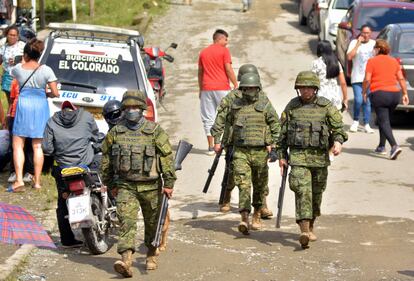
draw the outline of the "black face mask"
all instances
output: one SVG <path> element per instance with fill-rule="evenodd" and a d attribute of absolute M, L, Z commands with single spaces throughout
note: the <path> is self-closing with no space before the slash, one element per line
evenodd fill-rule
<path fill-rule="evenodd" d="M 132 130 L 136 130 L 140 128 L 144 121 L 143 115 L 143 111 L 139 109 L 131 109 L 127 111 L 126 111 L 125 115 L 126 123 L 127 127 Z"/>
<path fill-rule="evenodd" d="M 62 113 L 62 123 L 65 125 L 69 125 L 74 123 L 76 119 L 77 115 L 77 112 L 73 110 L 63 110 Z"/>
<path fill-rule="evenodd" d="M 258 99 L 258 95 L 259 89 L 253 88 L 245 88 L 243 89 L 242 90 L 242 94 L 244 99 L 249 102 L 253 102 L 257 100 Z"/>

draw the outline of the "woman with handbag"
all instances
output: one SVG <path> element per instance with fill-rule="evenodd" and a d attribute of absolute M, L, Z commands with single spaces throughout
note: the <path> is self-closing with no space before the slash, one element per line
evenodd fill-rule
<path fill-rule="evenodd" d="M 16 65 L 11 71 L 11 75 L 18 80 L 20 88 L 20 92 L 12 131 L 13 137 L 12 143 L 13 147 L 13 157 L 16 173 L 16 181 L 8 187 L 8 191 L 13 192 L 20 192 L 24 191 L 23 173 L 24 157 L 24 144 L 26 138 L 31 138 L 34 157 L 34 182 L 32 188 L 41 189 L 40 176 L 44 160 L 41 144 L 45 127 L 50 116 L 47 96 L 52 98 L 59 96 L 56 83 L 57 79 L 52 69 L 45 65 L 40 65 L 38 61 L 44 48 L 44 43 L 36 39 L 32 39 L 25 45 L 23 55 L 24 63 Z M 50 87 L 50 92 L 46 93 L 46 86 Z"/>
<path fill-rule="evenodd" d="M 6 93 L 9 103 L 10 101 L 10 89 L 13 78 L 10 73 L 11 68 L 20 61 L 23 54 L 23 50 L 25 43 L 19 40 L 19 32 L 17 26 L 13 25 L 5 29 L 6 42 L 0 49 L 0 63 L 3 67 L 3 74 L 1 83 L 2 85 L 2 90 Z"/>

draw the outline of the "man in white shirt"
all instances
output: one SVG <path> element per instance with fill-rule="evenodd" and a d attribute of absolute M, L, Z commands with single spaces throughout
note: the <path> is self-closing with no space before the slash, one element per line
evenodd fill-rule
<path fill-rule="evenodd" d="M 373 49 L 376 41 L 371 39 L 372 29 L 367 25 L 363 25 L 361 28 L 361 34 L 355 39 L 351 41 L 347 51 L 347 59 L 352 61 L 351 82 L 354 94 L 354 107 L 353 119 L 354 121 L 350 128 L 350 132 L 357 132 L 359 124 L 359 116 L 361 107 L 362 107 L 363 113 L 364 129 L 366 133 L 372 133 L 374 132 L 370 126 L 371 107 L 369 99 L 365 102 L 363 101 L 362 94 L 362 85 L 365 75 L 365 70 L 368 59 L 374 56 L 374 51 Z"/>

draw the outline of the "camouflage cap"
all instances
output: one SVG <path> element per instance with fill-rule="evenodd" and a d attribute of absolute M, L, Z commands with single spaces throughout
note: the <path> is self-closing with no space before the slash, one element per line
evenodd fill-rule
<path fill-rule="evenodd" d="M 237 77 L 237 80 L 240 81 L 242 76 L 247 73 L 254 73 L 260 76 L 258 70 L 256 66 L 252 64 L 243 64 L 239 69 Z"/>
<path fill-rule="evenodd" d="M 254 73 L 245 73 L 241 78 L 239 86 L 240 88 L 247 87 L 257 87 L 261 89 L 262 87 L 259 75 Z"/>
<path fill-rule="evenodd" d="M 311 71 L 302 71 L 297 75 L 295 83 L 295 89 L 297 89 L 300 87 L 311 87 L 319 89 L 320 87 L 320 81 L 317 75 Z"/>
<path fill-rule="evenodd" d="M 122 107 L 124 108 L 127 106 L 138 106 L 139 108 L 144 110 L 147 109 L 146 98 L 145 94 L 143 92 L 136 90 L 129 90 L 124 93 L 121 103 L 122 103 Z"/>

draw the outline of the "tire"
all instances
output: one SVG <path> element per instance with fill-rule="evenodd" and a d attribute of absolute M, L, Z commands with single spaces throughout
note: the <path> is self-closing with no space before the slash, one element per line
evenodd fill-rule
<path fill-rule="evenodd" d="M 307 24 L 309 28 L 311 33 L 314 34 L 318 34 L 319 32 L 319 21 L 317 13 L 313 7 L 309 14 L 307 18 Z"/>
<path fill-rule="evenodd" d="M 300 26 L 301 25 L 306 25 L 307 20 L 306 19 L 304 16 L 303 11 L 302 1 L 300 0 L 299 5 L 298 18 Z"/>
<path fill-rule="evenodd" d="M 98 230 L 96 225 L 89 228 L 82 228 L 82 232 L 85 239 L 85 242 L 91 253 L 91 254 L 96 255 L 103 254 L 108 251 L 109 247 L 109 228 L 104 230 L 104 234 L 100 234 Z M 102 217 L 102 204 L 100 199 L 95 194 L 91 194 L 91 205 L 92 211 L 97 221 L 103 221 L 105 218 Z"/>

